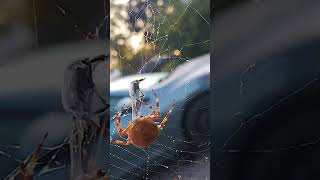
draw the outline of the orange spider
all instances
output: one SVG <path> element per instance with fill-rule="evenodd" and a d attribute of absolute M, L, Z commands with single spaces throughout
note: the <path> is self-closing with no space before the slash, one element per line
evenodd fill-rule
<path fill-rule="evenodd" d="M 151 113 L 149 115 L 136 118 L 133 122 L 129 124 L 127 128 L 123 130 L 120 123 L 121 117 L 121 112 L 118 112 L 116 119 L 116 123 L 117 129 L 118 132 L 120 137 L 122 137 L 127 134 L 128 138 L 124 141 L 116 140 L 112 139 L 111 142 L 122 145 L 128 145 L 132 144 L 137 147 L 141 148 L 145 148 L 146 147 L 155 141 L 155 140 L 159 135 L 160 130 L 164 127 L 172 111 L 175 104 L 175 100 L 174 100 L 172 105 L 168 112 L 160 124 L 160 125 L 155 124 L 154 120 L 155 121 L 159 120 L 161 117 L 159 100 L 155 92 L 153 91 L 155 98 L 157 108 L 156 112 L 151 105 L 145 102 L 146 106 L 150 109 Z"/>

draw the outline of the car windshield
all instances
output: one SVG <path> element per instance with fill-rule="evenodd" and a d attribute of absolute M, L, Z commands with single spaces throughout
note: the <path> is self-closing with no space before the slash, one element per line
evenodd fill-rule
<path fill-rule="evenodd" d="M 188 79 L 201 74 L 208 74 L 209 76 L 210 70 L 210 56 L 209 54 L 205 54 L 195 58 L 189 60 L 189 61 L 182 63 L 176 65 L 174 71 L 171 72 L 167 77 L 162 79 L 161 83 L 160 83 L 157 85 L 162 86 L 162 84 L 167 84 L 176 80 L 177 79 L 181 79 L 181 77 L 185 77 L 182 79 Z M 194 73 L 189 73 L 192 72 Z"/>

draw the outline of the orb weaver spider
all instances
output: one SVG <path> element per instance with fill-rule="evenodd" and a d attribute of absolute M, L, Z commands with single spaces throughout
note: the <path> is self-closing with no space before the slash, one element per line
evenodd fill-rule
<path fill-rule="evenodd" d="M 116 123 L 117 130 L 121 138 L 125 135 L 129 135 L 125 141 L 111 139 L 111 142 L 121 145 L 128 145 L 132 144 L 137 147 L 141 148 L 145 148 L 146 147 L 155 141 L 155 140 L 159 135 L 160 131 L 165 125 L 168 119 L 171 114 L 175 104 L 175 99 L 174 101 L 166 115 L 160 124 L 158 125 L 154 122 L 161 118 L 160 107 L 160 103 L 158 98 L 154 90 L 152 90 L 155 97 L 155 100 L 157 108 L 155 111 L 152 106 L 152 105 L 145 102 L 145 104 L 149 109 L 151 112 L 149 115 L 143 116 L 138 117 L 123 130 L 121 127 L 121 122 L 120 124 L 122 112 L 117 112 Z"/>

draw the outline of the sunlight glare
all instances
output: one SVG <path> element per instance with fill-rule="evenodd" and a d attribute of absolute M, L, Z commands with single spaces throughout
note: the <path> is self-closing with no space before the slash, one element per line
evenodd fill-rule
<path fill-rule="evenodd" d="M 131 36 L 130 40 L 130 44 L 133 49 L 136 50 L 140 49 L 142 45 L 142 37 L 137 34 L 135 34 Z"/>

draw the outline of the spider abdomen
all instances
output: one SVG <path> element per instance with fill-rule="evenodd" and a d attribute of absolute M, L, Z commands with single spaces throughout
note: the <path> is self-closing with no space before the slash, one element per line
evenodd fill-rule
<path fill-rule="evenodd" d="M 147 119 L 142 119 L 144 120 L 136 120 L 130 131 L 129 135 L 131 143 L 134 145 L 138 147 L 143 148 L 147 147 L 147 146 L 155 141 L 155 140 L 159 135 L 159 130 L 156 124 L 152 121 Z"/>

